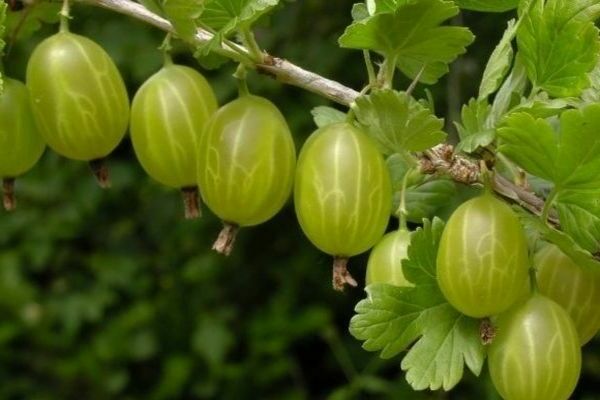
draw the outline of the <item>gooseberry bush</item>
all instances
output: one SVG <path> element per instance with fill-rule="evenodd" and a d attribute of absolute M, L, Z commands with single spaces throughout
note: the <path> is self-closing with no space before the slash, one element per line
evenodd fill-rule
<path fill-rule="evenodd" d="M 340 47 L 364 53 L 366 83 L 357 91 L 269 54 L 256 40 L 252 26 L 285 5 L 277 0 L 92 0 L 85 2 L 135 17 L 167 32 L 161 47 L 165 65 L 141 86 L 130 104 L 123 80 L 107 52 L 94 42 L 69 30 L 70 3 L 38 1 L 31 3 L 2 2 L 0 8 L 0 52 L 15 29 L 33 32 L 43 23 L 59 23 L 58 32 L 41 42 L 30 56 L 25 84 L 0 74 L 0 176 L 3 180 L 5 209 L 16 208 L 14 182 L 35 165 L 46 147 L 67 158 L 89 162 L 101 186 L 109 187 L 108 169 L 104 162 L 129 131 L 136 156 L 150 178 L 184 193 L 187 218 L 200 217 L 199 199 L 225 224 L 213 248 L 226 255 L 233 251 L 237 229 L 267 223 L 292 197 L 300 227 L 312 244 L 333 258 L 333 287 L 338 290 L 359 284 L 347 267 L 348 258 L 371 250 L 366 272 L 366 298 L 358 303 L 349 332 L 384 359 L 401 355 L 400 367 L 414 390 L 451 390 L 462 379 L 465 367 L 479 376 L 487 359 L 490 376 L 501 397 L 510 400 L 566 400 L 575 389 L 581 369 L 582 348 L 600 329 L 600 37 L 594 21 L 600 16 L 600 0 L 372 0 L 356 3 L 349 10 L 349 25 L 339 37 Z M 478 12 L 501 12 L 512 16 L 484 71 L 477 96 L 463 106 L 460 121 L 454 121 L 459 140 L 447 136 L 442 119 L 436 116 L 434 97 L 416 98 L 415 87 L 435 85 L 476 38 L 468 28 L 449 23 L 462 9 Z M 322 105 L 312 110 L 316 128 L 297 154 L 291 130 L 276 104 L 247 89 L 248 72 L 252 70 L 310 91 L 341 106 Z M 220 107 L 210 85 L 198 69 L 175 64 L 171 56 L 173 42 L 186 45 L 203 68 L 217 68 L 234 61 L 240 97 Z M 466 186 L 474 188 L 472 195 L 453 208 L 457 191 Z M 397 87 L 399 73 L 413 82 L 407 87 Z M 38 10 L 31 19 L 19 9 L 35 6 Z"/>

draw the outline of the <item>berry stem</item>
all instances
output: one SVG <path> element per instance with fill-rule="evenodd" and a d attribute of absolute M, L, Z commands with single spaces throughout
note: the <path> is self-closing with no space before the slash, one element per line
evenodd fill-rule
<path fill-rule="evenodd" d="M 108 167 L 106 164 L 106 161 L 103 157 L 102 159 L 98 159 L 90 161 L 89 164 L 93 174 L 95 177 L 99 186 L 103 189 L 108 189 L 111 185 L 109 172 Z"/>
<path fill-rule="evenodd" d="M 163 60 L 164 66 L 168 66 L 173 64 L 173 62 L 171 54 L 172 47 L 171 42 L 172 34 L 168 33 L 166 36 L 159 49 L 163 54 Z"/>
<path fill-rule="evenodd" d="M 358 285 L 355 279 L 351 275 L 347 268 L 347 264 L 349 260 L 347 257 L 339 257 L 335 256 L 333 263 L 333 288 L 338 291 L 344 291 L 345 285 L 349 285 L 355 287 Z"/>
<path fill-rule="evenodd" d="M 225 222 L 224 221 L 224 225 L 217 239 L 213 245 L 212 249 L 225 256 L 229 256 L 233 248 L 239 228 L 237 225 Z"/>
<path fill-rule="evenodd" d="M 60 24 L 59 31 L 62 32 L 69 32 L 70 7 L 69 0 L 63 0 L 62 8 L 60 12 L 59 11 L 60 19 Z"/>
<path fill-rule="evenodd" d="M 255 37 L 253 33 L 249 27 L 242 27 L 240 31 L 242 42 L 249 50 L 255 64 L 263 64 L 265 57 L 264 53 L 257 42 Z"/>
<path fill-rule="evenodd" d="M 238 82 L 238 91 L 239 97 L 246 96 L 250 94 L 247 83 L 247 72 L 246 68 L 244 64 L 240 63 L 238 66 L 234 75 Z"/>
<path fill-rule="evenodd" d="M 15 178 L 3 178 L 3 202 L 4 208 L 8 211 L 13 211 L 16 207 L 16 199 L 14 190 L 15 182 Z"/>
<path fill-rule="evenodd" d="M 199 203 L 199 198 L 198 187 L 185 187 L 181 189 L 183 200 L 185 212 L 185 219 L 198 219 L 201 215 L 201 211 Z"/>

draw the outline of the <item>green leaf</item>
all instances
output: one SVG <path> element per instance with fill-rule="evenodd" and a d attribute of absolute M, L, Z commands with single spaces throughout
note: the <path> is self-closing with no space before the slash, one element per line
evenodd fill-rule
<path fill-rule="evenodd" d="M 435 260 L 443 225 L 442 221 L 435 219 L 432 224 L 425 220 L 424 227 L 413 233 L 408 259 L 403 264 L 405 274 L 417 286 L 402 288 L 384 284 L 369 285 L 366 290 L 369 295 L 356 306 L 357 315 L 351 319 L 350 332 L 358 339 L 364 341 L 363 347 L 370 351 L 381 351 L 381 358 L 390 358 L 405 350 L 412 345 L 404 357 L 400 367 L 406 372 L 407 381 L 416 390 L 429 389 L 436 390 L 441 388 L 449 390 L 457 384 L 463 376 L 465 363 L 475 375 L 479 375 L 483 364 L 485 353 L 479 337 L 479 327 L 478 322 L 459 313 L 448 304 L 438 288 L 435 273 Z"/>
<path fill-rule="evenodd" d="M 423 70 L 419 81 L 429 84 L 437 83 L 438 79 L 449 71 L 448 64 L 466 51 L 466 47 L 473 41 L 474 37 L 467 28 L 451 26 L 440 26 L 443 22 L 456 15 L 459 10 L 451 1 L 437 0 L 421 0 L 417 2 L 401 4 L 394 13 L 380 13 L 363 20 L 355 22 L 349 26 L 339 40 L 340 47 L 373 50 L 392 60 L 396 60 L 396 64 L 404 74 L 413 79 Z"/>
<path fill-rule="evenodd" d="M 558 151 L 555 132 L 547 121 L 543 119 L 537 119 L 526 113 L 515 113 L 507 117 L 505 121 L 505 126 L 501 128 L 496 132 L 502 141 L 499 147 L 499 151 L 506 155 L 528 172 L 547 180 L 553 181 L 557 175 L 556 168 L 559 161 L 558 156 Z"/>
<path fill-rule="evenodd" d="M 408 249 L 408 258 L 402 262 L 403 272 L 405 276 L 408 280 L 416 285 L 428 285 L 437 287 L 436 268 L 437 251 L 439 246 L 439 242 L 444 228 L 444 223 L 440 219 L 436 218 L 431 222 L 424 220 L 423 228 L 419 228 L 411 237 L 411 244 Z"/>
<path fill-rule="evenodd" d="M 400 154 L 393 154 L 387 158 L 386 162 L 392 178 L 392 187 L 394 191 L 394 200 L 393 210 L 399 209 L 402 192 L 403 182 L 407 173 L 411 174 L 406 178 L 407 184 L 405 198 L 406 217 L 408 221 L 416 223 L 421 223 L 423 219 L 428 219 L 433 217 L 439 209 L 447 205 L 449 200 L 453 198 L 457 193 L 456 184 L 451 180 L 447 178 L 421 174 L 418 170 L 412 169 L 412 165 Z"/>
<path fill-rule="evenodd" d="M 246 27 L 250 27 L 253 23 L 279 3 L 279 0 L 206 0 L 205 9 L 201 18 L 202 22 L 214 29 L 222 31 L 226 35 L 230 34 L 241 26 Z"/>
<path fill-rule="evenodd" d="M 323 106 L 319 106 L 314 108 L 311 112 L 315 123 L 319 128 L 336 123 L 346 121 L 347 117 L 345 113 L 331 107 Z"/>
<path fill-rule="evenodd" d="M 158 15 L 163 16 L 164 16 L 164 10 L 163 10 L 161 2 L 158 0 L 139 0 L 137 1 L 150 11 Z"/>
<path fill-rule="evenodd" d="M 511 108 L 511 113 L 525 112 L 537 118 L 544 118 L 544 119 L 561 114 L 567 107 L 575 105 L 576 101 L 575 99 L 550 99 L 542 92 L 533 99 L 524 101 L 520 104 L 512 109 Z"/>
<path fill-rule="evenodd" d="M 20 11 L 8 11 L 6 18 L 6 34 L 11 35 L 18 26 L 18 35 L 13 39 L 18 40 L 22 40 L 29 37 L 42 28 L 43 24 L 52 24 L 59 21 L 59 12 L 61 8 L 61 3 L 40 1 L 41 2 L 35 2 Z"/>
<path fill-rule="evenodd" d="M 516 8 L 519 4 L 519 0 L 455 0 L 456 4 L 461 8 L 470 10 L 488 12 L 504 12 Z"/>
<path fill-rule="evenodd" d="M 504 82 L 495 96 L 492 106 L 490 125 L 496 126 L 513 105 L 520 102 L 528 83 L 528 81 L 526 69 L 521 60 L 521 57 L 517 54 L 513 67 L 511 72 Z"/>
<path fill-rule="evenodd" d="M 387 13 L 396 11 L 400 5 L 411 2 L 415 2 L 419 0 L 366 0 L 366 7 L 368 11 L 369 15 L 374 15 L 378 13 Z"/>
<path fill-rule="evenodd" d="M 358 97 L 356 104 L 353 108 L 359 122 L 365 129 L 377 142 L 384 154 L 398 153 L 409 151 L 423 151 L 445 141 L 446 135 L 442 130 L 443 121 L 432 114 L 430 110 L 422 105 L 404 92 L 398 92 L 391 90 L 375 90 L 370 95 Z"/>
<path fill-rule="evenodd" d="M 198 27 L 197 22 L 203 11 L 205 0 L 163 0 L 163 9 L 167 17 L 173 25 L 174 28 L 178 36 L 184 40 L 191 40 L 195 35 Z"/>
<path fill-rule="evenodd" d="M 509 70 L 513 60 L 514 51 L 511 43 L 516 35 L 518 25 L 515 19 L 510 20 L 501 40 L 492 53 L 484 71 L 479 90 L 479 99 L 485 99 L 498 90 Z"/>
<path fill-rule="evenodd" d="M 598 31 L 592 20 L 598 17 L 600 0 L 536 0 L 529 12 L 522 20 L 522 24 L 517 35 L 519 50 L 527 69 L 529 77 L 535 86 L 544 90 L 555 97 L 579 96 L 590 84 L 588 73 L 592 71 L 598 62 L 600 50 L 600 42 L 598 36 Z"/>
<path fill-rule="evenodd" d="M 424 182 L 418 185 L 408 187 L 405 196 L 406 217 L 408 221 L 417 223 L 426 218 L 432 218 L 438 210 L 444 206 L 456 193 L 456 185 L 452 180 L 445 178 L 438 178 L 424 177 Z M 397 193 L 394 198 L 398 206 L 401 193 Z"/>
<path fill-rule="evenodd" d="M 525 211 L 519 207 L 513 207 L 520 217 L 522 224 L 528 228 L 537 230 L 540 234 L 542 238 L 556 245 L 578 265 L 584 268 L 591 270 L 600 271 L 600 259 L 596 258 L 588 251 L 582 248 L 572 237 L 567 234 L 549 226 L 537 217 Z"/>
<path fill-rule="evenodd" d="M 472 153 L 480 147 L 484 147 L 492 143 L 495 138 L 495 130 L 490 123 L 490 118 L 491 108 L 486 99 L 471 99 L 468 104 L 464 105 L 461 112 L 461 123 L 455 123 L 461 141 L 457 147 L 458 150 Z"/>
<path fill-rule="evenodd" d="M 353 21 L 360 21 L 365 19 L 369 17 L 370 16 L 369 12 L 365 3 L 355 3 L 352 8 L 351 13 Z"/>
<path fill-rule="evenodd" d="M 583 248 L 591 253 L 600 253 L 600 189 L 592 190 L 568 190 L 560 192 L 558 197 L 556 206 L 559 214 L 562 230 L 569 235 Z"/>

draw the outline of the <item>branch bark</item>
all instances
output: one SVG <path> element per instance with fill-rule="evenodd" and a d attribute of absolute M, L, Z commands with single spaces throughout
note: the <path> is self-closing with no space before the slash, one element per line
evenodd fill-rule
<path fill-rule="evenodd" d="M 358 92 L 335 81 L 325 78 L 278 57 L 266 56 L 264 64 L 255 65 L 257 71 L 267 74 L 283 83 L 299 87 L 333 101 L 342 105 L 348 106 L 359 96 Z M 169 21 L 151 12 L 138 3 L 128 0 L 83 0 L 85 2 L 103 7 L 148 23 L 166 32 L 173 32 L 173 27 Z M 241 45 L 232 44 L 223 46 L 221 50 L 225 54 L 234 58 L 241 52 L 251 57 L 250 52 Z M 205 43 L 212 39 L 213 35 L 205 30 L 199 29 L 194 40 L 199 44 Z"/>
<path fill-rule="evenodd" d="M 264 64 L 254 65 L 257 70 L 283 83 L 295 86 L 306 90 L 345 106 L 349 106 L 359 95 L 358 91 L 304 69 L 286 60 L 274 56 L 266 55 Z M 440 145 L 424 154 L 421 159 L 423 173 L 447 173 L 455 180 L 467 184 L 473 184 L 479 181 L 479 166 L 470 159 L 454 154 L 452 146 L 447 145 Z M 138 3 L 128 0 L 82 0 L 88 3 L 112 10 L 145 22 L 167 32 L 173 32 L 173 27 L 169 21 L 151 12 Z M 498 174 L 495 179 L 495 189 L 498 194 L 519 204 L 534 214 L 540 215 L 545 201 L 533 193 L 513 183 Z M 233 58 L 239 57 L 241 53 L 250 56 L 250 52 L 241 45 L 233 43 L 223 45 L 220 52 Z M 199 29 L 194 39 L 199 45 L 212 39 L 213 35 L 205 30 Z M 555 214 L 551 212 L 549 221 L 556 226 L 560 224 Z"/>

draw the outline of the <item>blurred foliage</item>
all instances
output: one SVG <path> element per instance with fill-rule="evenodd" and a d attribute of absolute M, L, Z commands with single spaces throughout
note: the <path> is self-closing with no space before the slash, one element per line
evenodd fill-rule
<path fill-rule="evenodd" d="M 340 295 L 331 289 L 330 260 L 310 246 L 297 226 L 292 206 L 264 225 L 242 231 L 231 258 L 222 258 L 209 250 L 221 223 L 206 210 L 202 221 L 184 221 L 178 193 L 165 189 L 147 178 L 136 161 L 127 139 L 110 159 L 113 187 L 108 191 L 98 190 L 85 164 L 62 159 L 48 151 L 37 168 L 17 183 L 19 207 L 15 213 L 0 212 L 0 399 L 337 399 L 498 399 L 488 379 L 469 376 L 452 393 L 413 393 L 406 384 L 396 360 L 381 360 L 366 351 L 346 331 L 355 303 L 364 296 L 359 288 Z M 337 49 L 336 40 L 350 20 L 350 3 L 343 0 L 305 0 L 290 3 L 256 31 L 259 42 L 272 53 L 359 89 L 366 79 L 361 53 Z M 74 7 L 73 31 L 87 35 L 102 44 L 115 59 L 127 82 L 131 95 L 149 75 L 160 67 L 161 57 L 157 50 L 163 34 L 132 19 L 88 6 Z M 475 93 L 485 60 L 500 37 L 508 16 L 467 13 L 460 17 L 479 36 L 467 55 L 455 64 L 449 77 L 432 89 L 438 115 L 455 118 L 464 102 Z M 324 99 L 253 74 L 250 89 L 273 100 L 287 117 L 299 147 L 313 127 L 310 111 L 315 106 L 328 104 Z M 597 341 L 585 348 L 584 373 L 575 399 L 597 399 L 594 389 L 600 387 L 600 347 Z M 48 26 L 31 38 L 14 44 L 5 64 L 8 75 L 23 79 L 28 56 L 37 42 L 57 28 Z M 206 72 L 222 103 L 235 97 L 234 66 L 229 64 L 219 70 Z M 362 278 L 366 257 L 352 259 L 350 267 L 357 278 Z M 193 58 L 182 49 L 177 61 L 193 64 Z"/>

